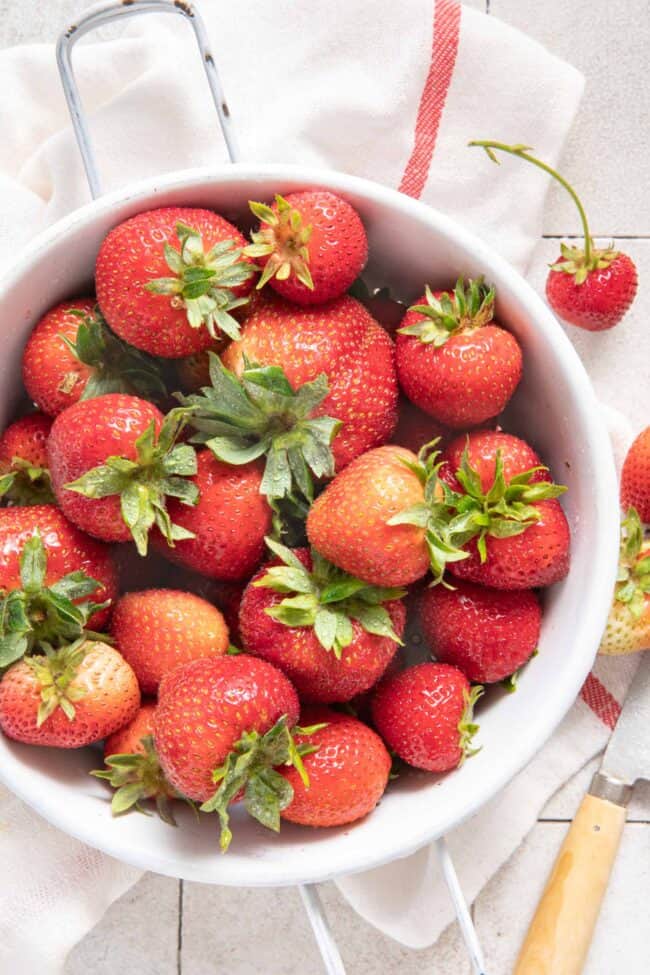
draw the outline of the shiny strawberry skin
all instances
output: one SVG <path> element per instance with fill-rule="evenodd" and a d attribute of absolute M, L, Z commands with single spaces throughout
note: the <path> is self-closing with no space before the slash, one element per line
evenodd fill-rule
<path fill-rule="evenodd" d="M 0 588 L 7 590 L 21 588 L 19 569 L 19 557 L 25 542 L 38 531 L 46 551 L 47 559 L 46 586 L 51 585 L 68 573 L 80 570 L 100 583 L 101 587 L 93 594 L 93 601 L 98 602 L 116 598 L 118 589 L 118 576 L 114 560 L 110 549 L 82 532 L 67 520 L 58 508 L 53 505 L 36 505 L 27 507 L 15 507 L 0 509 Z M 99 632 L 106 625 L 112 608 L 108 607 L 93 615 L 89 621 L 90 628 Z"/>
<path fill-rule="evenodd" d="M 222 615 L 216 607 L 191 593 L 168 589 L 154 589 L 125 594 L 116 604 L 111 621 L 111 632 L 120 651 L 134 670 L 143 693 L 155 694 L 162 678 L 177 666 L 197 658 L 224 654 L 228 646 L 228 630 Z"/>
<path fill-rule="evenodd" d="M 494 590 L 457 579 L 452 590 L 440 585 L 424 590 L 420 602 L 420 616 L 423 634 L 434 657 L 439 661 L 457 666 L 470 681 L 477 683 L 491 683 L 499 681 L 512 674 L 528 660 L 537 647 L 541 623 L 541 609 L 536 595 L 531 590 L 513 591 Z"/>
<path fill-rule="evenodd" d="M 399 646 L 393 639 L 367 633 L 356 620 L 352 620 L 354 635 L 353 641 L 341 651 L 341 660 L 321 645 L 316 636 L 313 627 L 288 627 L 268 615 L 265 610 L 279 604 L 285 596 L 269 588 L 256 587 L 255 583 L 266 574 L 267 565 L 252 578 L 244 593 L 240 608 L 239 624 L 244 646 L 247 651 L 272 663 L 287 675 L 303 699 L 321 702 L 347 701 L 373 686 L 383 674 L 396 653 Z M 385 604 L 397 635 L 402 636 L 405 622 L 405 608 L 401 600 L 394 600 Z M 308 549 L 293 549 L 294 553 L 310 571 L 312 566 Z M 281 564 L 279 560 L 273 560 L 269 565 Z"/>
<path fill-rule="evenodd" d="M 265 297 L 248 317 L 243 328 L 241 341 L 231 343 L 221 357 L 225 365 L 234 372 L 241 373 L 245 354 L 250 361 L 263 365 L 278 365 L 282 367 L 291 385 L 296 388 L 324 373 L 328 376 L 329 392 L 313 416 L 325 415 L 338 419 L 344 425 L 331 444 L 338 471 L 360 454 L 387 441 L 393 432 L 397 419 L 397 384 L 392 340 L 359 302 L 347 295 L 317 307 L 300 308 L 274 296 Z"/>
<path fill-rule="evenodd" d="M 289 728 L 293 726 L 298 718 L 299 706 L 297 694 L 287 678 L 273 666 L 257 658 L 242 655 L 198 659 L 183 665 L 170 673 L 161 683 L 157 710 L 154 719 L 154 735 L 156 750 L 166 778 L 181 794 L 202 803 L 214 794 L 216 787 L 211 773 L 222 764 L 244 731 L 256 731 L 263 735 L 285 714 Z"/>
<path fill-rule="evenodd" d="M 33 413 L 18 419 L 8 426 L 0 438 L 0 470 L 7 470 L 11 468 L 13 459 L 17 457 L 26 461 L 36 468 L 47 468 L 47 457 L 46 444 L 52 424 L 52 419 L 42 413 Z"/>
<path fill-rule="evenodd" d="M 153 735 L 153 718 L 156 707 L 156 702 L 151 700 L 142 700 L 139 709 L 135 715 L 129 722 L 107 737 L 104 743 L 104 757 L 119 754 L 145 754 L 142 738 Z"/>
<path fill-rule="evenodd" d="M 497 451 L 501 456 L 504 476 L 507 481 L 519 474 L 536 467 L 543 466 L 543 462 L 533 448 L 523 440 L 511 434 L 498 430 L 479 430 L 459 435 L 446 445 L 443 451 L 443 457 L 449 468 L 441 473 L 455 490 L 462 490 L 453 473 L 460 468 L 465 449 L 470 465 L 479 475 L 483 492 L 487 492 L 494 481 Z M 540 470 L 531 477 L 531 483 L 552 481 L 549 470 Z"/>
<path fill-rule="evenodd" d="M 635 297 L 638 283 L 637 271 L 633 262 L 626 254 L 618 253 L 608 268 L 592 270 L 582 284 L 576 284 L 573 275 L 557 270 L 549 270 L 546 283 L 546 295 L 549 303 L 558 316 L 566 322 L 590 331 L 602 331 L 613 327 L 622 319 Z M 561 255 L 556 263 L 565 263 Z"/>
<path fill-rule="evenodd" d="M 635 507 L 642 522 L 650 524 L 650 427 L 646 427 L 636 438 L 629 449 L 624 462 L 621 475 L 621 503 L 623 508 Z"/>
<path fill-rule="evenodd" d="M 7 736 L 23 743 L 64 748 L 77 748 L 99 741 L 130 722 L 140 707 L 140 693 L 135 674 L 118 652 L 107 644 L 95 643 L 80 665 L 76 676 L 69 687 L 84 689 L 85 695 L 74 703 L 75 715 L 71 721 L 59 707 L 37 728 L 37 714 L 40 702 L 40 685 L 34 673 L 27 663 L 21 661 L 9 668 L 0 682 L 0 727 Z"/>
<path fill-rule="evenodd" d="M 300 718 L 302 727 L 325 722 L 325 727 L 308 736 L 296 736 L 296 742 L 317 745 L 318 750 L 304 757 L 303 762 L 309 777 L 309 788 L 306 788 L 294 767 L 278 769 L 295 790 L 293 800 L 281 814 L 283 819 L 297 824 L 315 827 L 330 827 L 341 826 L 361 819 L 374 809 L 386 789 L 391 766 L 391 758 L 379 735 L 359 720 L 323 707 L 311 707 L 303 710 Z"/>
<path fill-rule="evenodd" d="M 435 439 L 440 438 L 439 450 L 450 435 L 450 431 L 430 415 L 421 410 L 404 397 L 400 397 L 399 406 L 399 416 L 397 425 L 390 442 L 399 445 L 417 454 L 421 447 Z"/>
<path fill-rule="evenodd" d="M 207 449 L 197 452 L 198 472 L 192 479 L 197 485 L 200 493 L 198 505 L 190 507 L 170 498 L 167 505 L 171 521 L 193 532 L 196 538 L 177 541 L 173 549 L 159 535 L 157 531 L 152 532 L 152 539 L 158 550 L 170 560 L 216 580 L 235 581 L 248 578 L 255 571 L 264 554 L 264 538 L 271 529 L 271 510 L 259 489 L 262 478 L 262 468 L 257 462 L 236 467 L 219 462 Z"/>
<path fill-rule="evenodd" d="M 97 499 L 88 498 L 65 488 L 65 484 L 74 481 L 90 470 L 104 463 L 109 456 L 117 455 L 133 461 L 137 460 L 136 441 L 153 421 L 157 436 L 163 419 L 161 412 L 152 404 L 137 397 L 121 394 L 109 394 L 78 402 L 58 416 L 53 425 L 48 442 L 48 457 L 53 487 L 58 502 L 67 517 L 86 532 L 105 541 L 129 541 L 132 534 L 122 518 L 119 494 Z"/>
<path fill-rule="evenodd" d="M 217 243 L 229 239 L 234 240 L 239 248 L 247 243 L 236 227 L 214 212 L 200 208 L 168 207 L 140 213 L 120 224 L 111 231 L 101 245 L 96 264 L 96 281 L 97 299 L 106 320 L 115 333 L 133 346 L 156 356 L 178 358 L 191 355 L 211 346 L 214 341 L 205 327 L 194 328 L 189 325 L 184 307 L 176 307 L 173 296 L 152 294 L 144 288 L 151 280 L 171 276 L 164 257 L 164 245 L 169 244 L 177 250 L 179 245 L 175 226 L 179 221 L 201 232 L 206 252 Z M 246 296 L 255 282 L 253 278 L 233 289 L 236 296 Z"/>
<path fill-rule="evenodd" d="M 78 401 L 93 370 L 78 360 L 63 341 L 62 336 L 74 343 L 81 319 L 71 311 L 78 310 L 91 315 L 97 303 L 95 297 L 82 297 L 78 299 L 63 302 L 53 308 L 39 321 L 29 337 L 23 354 L 22 367 L 23 382 L 31 399 L 46 415 L 55 416 L 74 403 Z"/>
<path fill-rule="evenodd" d="M 418 768 L 433 772 L 447 771 L 459 766 L 463 755 L 458 727 L 466 707 L 465 695 L 471 690 L 468 680 L 458 668 L 443 663 L 421 663 L 381 682 L 373 698 L 372 711 L 374 725 L 388 747 L 407 763 Z"/>
<path fill-rule="evenodd" d="M 416 457 L 409 451 L 397 446 L 384 446 L 368 452 L 359 457 L 334 479 L 312 505 L 307 520 L 307 533 L 310 542 L 321 555 L 349 573 L 372 585 L 383 586 L 401 586 L 410 584 L 425 575 L 429 566 L 429 558 L 424 539 L 424 530 L 412 525 L 388 525 L 386 521 L 424 499 L 421 481 L 403 462 L 416 463 Z"/>

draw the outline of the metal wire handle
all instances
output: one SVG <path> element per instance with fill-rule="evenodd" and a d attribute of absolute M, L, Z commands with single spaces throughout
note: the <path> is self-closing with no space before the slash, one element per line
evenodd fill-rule
<path fill-rule="evenodd" d="M 86 118 L 71 62 L 73 46 L 82 36 L 98 28 L 121 18 L 127 18 L 146 13 L 170 13 L 183 16 L 192 26 L 230 160 L 236 162 L 239 155 L 230 115 L 203 20 L 199 12 L 193 5 L 182 0 L 107 0 L 87 10 L 76 23 L 63 32 L 58 39 L 56 50 L 57 63 L 76 139 L 81 155 L 92 197 L 96 198 L 102 194 L 101 182 Z"/>

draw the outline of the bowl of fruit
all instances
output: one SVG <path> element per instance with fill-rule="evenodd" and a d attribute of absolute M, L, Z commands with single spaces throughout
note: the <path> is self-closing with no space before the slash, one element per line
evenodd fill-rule
<path fill-rule="evenodd" d="M 51 823 L 117 858 L 160 873 L 219 884 L 276 885 L 318 881 L 403 857 L 470 816 L 530 760 L 567 712 L 590 668 L 607 616 L 618 559 L 618 496 L 609 443 L 587 375 L 554 316 L 514 269 L 464 228 L 419 202 L 361 178 L 285 165 L 234 166 L 172 174 L 97 199 L 40 236 L 1 283 L 0 306 L 5 327 L 1 398 L 0 620 L 0 779 Z"/>

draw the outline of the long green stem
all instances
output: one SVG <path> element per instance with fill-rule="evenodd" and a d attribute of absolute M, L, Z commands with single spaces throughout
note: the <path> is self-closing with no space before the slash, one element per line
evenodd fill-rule
<path fill-rule="evenodd" d="M 584 240 L 585 264 L 589 267 L 592 243 L 586 215 L 580 200 L 572 186 L 556 171 L 548 165 L 530 154 L 527 150 L 532 148 L 524 145 L 510 145 L 499 142 L 486 140 L 474 140 L 467 143 L 471 147 L 482 147 L 493 161 L 498 164 L 498 160 L 493 150 L 503 151 L 523 159 L 531 163 L 546 172 L 564 187 L 573 200 L 578 210 L 583 228 Z"/>

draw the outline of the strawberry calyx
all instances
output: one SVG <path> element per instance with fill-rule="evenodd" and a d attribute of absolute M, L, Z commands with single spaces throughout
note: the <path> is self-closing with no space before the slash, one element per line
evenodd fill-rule
<path fill-rule="evenodd" d="M 40 646 L 44 654 L 26 657 L 24 662 L 33 672 L 40 687 L 40 702 L 37 714 L 37 727 L 39 727 L 60 707 L 69 721 L 73 721 L 75 714 L 74 703 L 85 697 L 86 689 L 73 685 L 81 664 L 93 645 L 84 636 L 68 645 L 56 649 L 45 643 Z"/>
<path fill-rule="evenodd" d="M 479 747 L 473 747 L 473 740 L 480 727 L 473 719 L 473 712 L 477 701 L 484 694 L 484 689 L 482 685 L 473 685 L 469 692 L 464 692 L 465 707 L 458 725 L 459 739 L 459 746 L 462 753 L 459 766 L 467 759 L 478 753 L 482 749 Z"/>
<path fill-rule="evenodd" d="M 252 244 L 245 247 L 242 253 L 254 259 L 262 257 L 268 257 L 257 285 L 257 289 L 261 289 L 274 276 L 279 280 L 287 280 L 293 273 L 299 281 L 312 291 L 314 287 L 309 267 L 310 256 L 307 246 L 313 230 L 311 225 L 303 226 L 302 216 L 298 210 L 292 207 L 288 201 L 277 193 L 275 197 L 277 212 L 264 203 L 249 201 L 251 212 L 261 221 L 259 230 L 251 234 Z"/>
<path fill-rule="evenodd" d="M 154 800 L 158 814 L 163 821 L 173 826 L 177 825 L 169 805 L 171 799 L 182 798 L 166 779 L 159 762 L 151 734 L 140 739 L 145 753 L 124 753 L 107 756 L 105 762 L 107 768 L 89 772 L 95 777 L 106 781 L 116 790 L 111 800 L 111 810 L 114 816 L 133 809 L 148 815 L 148 810 L 140 805 L 142 801 Z"/>
<path fill-rule="evenodd" d="M 229 822 L 228 806 L 242 792 L 244 805 L 249 814 L 264 826 L 276 832 L 280 830 L 280 813 L 291 803 L 294 793 L 291 784 L 277 770 L 277 766 L 294 766 L 305 786 L 309 788 L 309 779 L 301 758 L 316 751 L 318 746 L 305 743 L 295 744 L 294 735 L 309 736 L 326 725 L 318 724 L 307 727 L 296 726 L 290 730 L 287 726 L 287 716 L 283 715 L 266 734 L 261 735 L 256 731 L 247 731 L 242 734 L 223 764 L 213 772 L 212 780 L 220 785 L 212 797 L 200 806 L 202 812 L 217 812 L 221 824 L 220 846 L 223 853 L 227 850 L 232 838 Z"/>
<path fill-rule="evenodd" d="M 87 598 L 99 588 L 101 584 L 80 570 L 67 574 L 48 587 L 45 583 L 47 564 L 47 555 L 38 532 L 24 544 L 19 563 L 22 589 L 0 590 L 0 668 L 4 668 L 37 649 L 46 646 L 59 648 L 63 645 L 82 638 L 92 637 L 105 640 L 103 635 L 87 630 L 87 622 L 94 613 L 108 606 L 109 602 L 97 603 Z"/>
<path fill-rule="evenodd" d="M 585 248 L 577 246 L 571 246 L 563 242 L 560 244 L 561 258 L 557 262 L 549 265 L 551 270 L 572 275 L 576 285 L 581 285 L 592 271 L 605 269 L 609 267 L 618 256 L 620 252 L 614 248 L 613 243 L 607 248 L 596 248 L 592 239 L 591 241 L 588 256 Z"/>
<path fill-rule="evenodd" d="M 643 527 L 638 512 L 634 507 L 629 507 L 621 525 L 621 539 L 618 572 L 614 600 L 627 606 L 633 618 L 638 621 L 646 610 L 647 597 L 650 592 L 650 541 L 645 540 Z"/>
<path fill-rule="evenodd" d="M 172 296 L 172 306 L 185 308 L 188 323 L 193 328 L 206 327 L 212 338 L 217 339 L 221 331 L 234 341 L 240 338 L 239 322 L 229 313 L 248 302 L 248 297 L 237 297 L 232 290 L 248 281 L 256 272 L 255 266 L 242 258 L 244 251 L 233 238 L 216 243 L 206 254 L 204 248 L 202 236 L 198 230 L 180 221 L 176 225 L 176 232 L 180 245 L 178 250 L 168 244 L 164 244 L 164 258 L 174 276 L 154 279 L 145 284 L 145 289 L 156 295 Z"/>
<path fill-rule="evenodd" d="M 157 438 L 153 421 L 135 442 L 137 460 L 133 461 L 117 455 L 108 457 L 104 463 L 88 471 L 75 481 L 64 484 L 65 488 L 92 499 L 120 495 L 122 519 L 130 530 L 139 554 L 143 556 L 147 554 L 149 530 L 155 525 L 172 548 L 176 541 L 195 537 L 193 533 L 171 521 L 166 506 L 166 499 L 171 496 L 186 505 L 196 505 L 199 497 L 198 487 L 190 479 L 197 471 L 196 453 L 191 445 L 177 441 L 188 419 L 187 411 L 177 407 L 166 415 Z"/>
<path fill-rule="evenodd" d="M 313 478 L 332 478 L 335 471 L 331 444 L 342 423 L 330 416 L 312 416 L 329 392 L 327 377 L 324 373 L 294 390 L 280 366 L 256 366 L 245 359 L 241 378 L 229 371 L 216 355 L 209 353 L 211 386 L 202 388 L 201 393 L 178 397 L 188 410 L 189 422 L 197 430 L 191 441 L 207 446 L 218 460 L 239 466 L 265 456 L 265 468 L 260 490 L 271 500 L 299 495 L 311 502 L 314 495 Z"/>
<path fill-rule="evenodd" d="M 466 283 L 460 276 L 452 292 L 444 292 L 437 298 L 427 284 L 425 288 L 426 304 L 412 305 L 407 311 L 417 313 L 423 317 L 411 324 L 398 329 L 398 333 L 419 338 L 421 342 L 438 347 L 443 345 L 454 335 L 475 330 L 487 324 L 493 319 L 495 295 L 494 288 L 485 286 L 482 276 Z"/>
<path fill-rule="evenodd" d="M 312 568 L 310 572 L 292 550 L 269 537 L 265 543 L 284 564 L 269 567 L 263 577 L 252 584 L 256 587 L 269 588 L 279 593 L 297 593 L 292 596 L 287 595 L 279 604 L 264 609 L 270 617 L 288 627 L 311 627 L 322 647 L 340 660 L 343 651 L 354 639 L 352 620 L 357 620 L 366 632 L 391 639 L 401 646 L 402 641 L 394 630 L 389 612 L 381 603 L 405 597 L 406 589 L 375 587 L 350 575 L 326 560 L 312 548 L 311 553 Z"/>
<path fill-rule="evenodd" d="M 9 469 L 0 474 L 0 497 L 3 503 L 10 505 L 25 506 L 55 503 L 55 497 L 52 490 L 50 474 L 47 468 L 35 466 L 25 459 L 18 456 L 13 456 Z"/>

